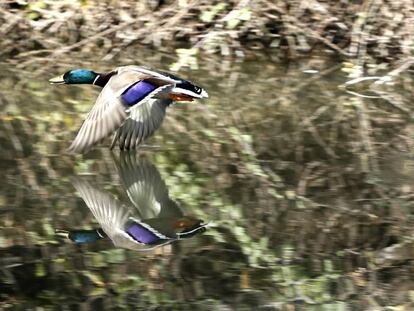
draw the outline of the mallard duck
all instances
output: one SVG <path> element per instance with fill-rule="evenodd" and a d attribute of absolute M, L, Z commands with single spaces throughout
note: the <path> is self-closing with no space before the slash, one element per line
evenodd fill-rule
<path fill-rule="evenodd" d="M 205 90 L 189 81 L 180 78 L 169 73 L 143 67 L 133 66 L 123 66 L 106 73 L 98 73 L 91 70 L 81 69 L 73 69 L 60 76 L 48 80 L 54 84 L 90 84 L 99 86 L 103 88 L 91 110 L 82 125 L 75 139 L 69 148 L 69 152 L 80 153 L 88 151 L 92 146 L 116 131 L 111 146 L 111 150 L 118 142 L 120 149 L 133 149 L 140 145 L 144 140 L 151 136 L 163 121 L 167 107 L 174 101 L 194 101 L 192 99 L 207 98 L 208 94 Z"/>
<path fill-rule="evenodd" d="M 168 190 L 157 169 L 152 165 L 144 160 L 137 160 L 135 156 L 128 153 L 121 153 L 117 167 L 122 184 L 130 200 L 132 205 L 123 204 L 114 197 L 108 193 L 97 189 L 88 182 L 79 178 L 74 180 L 73 184 L 101 227 L 96 229 L 84 230 L 59 231 L 59 233 L 66 233 L 71 240 L 81 244 L 107 238 L 111 239 L 115 246 L 136 250 L 149 250 L 182 239 L 190 237 L 205 230 L 206 225 L 200 220 L 189 216 L 185 216 L 175 201 L 169 197 Z"/>

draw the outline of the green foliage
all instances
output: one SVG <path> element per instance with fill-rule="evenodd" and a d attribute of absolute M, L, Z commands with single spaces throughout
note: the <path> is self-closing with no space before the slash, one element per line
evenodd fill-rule
<path fill-rule="evenodd" d="M 245 22 L 250 20 L 252 15 L 252 11 L 249 7 L 245 7 L 240 9 L 236 9 L 230 12 L 226 19 L 226 27 L 229 29 L 234 29 L 242 23 L 240 22 Z"/>
<path fill-rule="evenodd" d="M 217 15 L 221 13 L 226 8 L 228 4 L 224 2 L 221 2 L 213 6 L 208 10 L 203 11 L 200 16 L 200 20 L 204 22 L 209 23 L 213 21 Z"/>
<path fill-rule="evenodd" d="M 101 253 L 104 255 L 105 259 L 106 262 L 112 264 L 121 264 L 125 262 L 126 261 L 126 257 L 125 250 L 123 249 L 114 249 L 112 250 L 108 250 Z"/>
<path fill-rule="evenodd" d="M 172 71 L 178 71 L 183 67 L 189 67 L 194 70 L 198 69 L 198 63 L 197 56 L 199 52 L 199 49 L 195 48 L 190 48 L 188 49 L 182 48 L 176 50 L 177 56 L 178 57 L 177 61 L 172 64 L 169 69 Z"/>
<path fill-rule="evenodd" d="M 41 0 L 39 1 L 37 1 L 29 2 L 25 10 L 26 12 L 26 18 L 30 20 L 36 20 L 40 19 L 42 15 L 41 12 L 43 10 L 47 9 L 48 6 L 46 2 Z"/>

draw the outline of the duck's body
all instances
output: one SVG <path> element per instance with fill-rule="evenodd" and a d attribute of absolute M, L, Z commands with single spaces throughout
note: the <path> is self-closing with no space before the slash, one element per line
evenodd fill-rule
<path fill-rule="evenodd" d="M 97 189 L 85 180 L 78 179 L 73 182 L 75 187 L 101 227 L 93 230 L 77 230 L 67 231 L 69 238 L 78 243 L 86 243 L 105 238 L 111 239 L 115 246 L 135 250 L 146 250 L 173 242 L 177 240 L 187 238 L 204 231 L 206 226 L 201 220 L 185 216 L 177 204 L 170 198 L 165 184 L 156 168 L 145 161 L 139 161 L 132 155 L 123 153 L 117 165 L 122 184 L 132 204 L 128 205 L 122 203 L 108 193 Z"/>
<path fill-rule="evenodd" d="M 86 151 L 107 136 L 116 131 L 111 147 L 112 149 L 118 142 L 121 149 L 132 149 L 137 147 L 159 127 L 164 119 L 166 108 L 174 101 L 191 101 L 195 98 L 205 98 L 209 96 L 206 91 L 190 82 L 168 73 L 143 67 L 133 66 L 122 66 L 104 74 L 82 69 L 77 69 L 69 71 L 62 76 L 50 80 L 51 83 L 72 84 L 91 84 L 103 87 L 93 107 L 87 116 L 69 150 L 72 152 L 81 153 Z"/>

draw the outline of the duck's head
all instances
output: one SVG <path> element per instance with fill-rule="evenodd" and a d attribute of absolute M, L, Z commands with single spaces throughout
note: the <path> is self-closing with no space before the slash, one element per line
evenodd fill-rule
<path fill-rule="evenodd" d="M 171 100 L 184 101 L 191 101 L 195 98 L 201 99 L 202 98 L 208 98 L 208 93 L 202 88 L 196 85 L 191 82 L 186 80 L 182 80 L 181 82 L 176 84 L 170 95 Z"/>
<path fill-rule="evenodd" d="M 74 242 L 79 244 L 84 243 L 94 242 L 103 239 L 107 237 L 106 233 L 100 228 L 96 229 L 86 230 L 69 230 L 71 231 L 66 230 L 58 229 L 55 231 L 57 235 L 69 239 Z"/>
<path fill-rule="evenodd" d="M 185 216 L 182 218 L 177 220 L 174 225 L 175 229 L 179 231 L 176 233 L 179 238 L 186 238 L 191 237 L 206 230 L 207 224 L 202 221 L 202 220 L 187 216 Z"/>
<path fill-rule="evenodd" d="M 57 77 L 55 77 L 49 80 L 50 83 L 55 84 L 94 84 L 95 81 L 99 74 L 95 72 L 90 70 L 84 69 L 74 69 L 69 71 L 68 71 L 62 75 Z"/>

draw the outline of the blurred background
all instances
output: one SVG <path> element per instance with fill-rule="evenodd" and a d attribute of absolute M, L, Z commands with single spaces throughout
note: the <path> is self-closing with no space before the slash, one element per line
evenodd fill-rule
<path fill-rule="evenodd" d="M 0 309 L 5 310 L 396 310 L 414 310 L 413 172 L 413 87 L 414 8 L 411 0 L 272 1 L 268 0 L 215 1 L 203 0 L 88 1 L 22 1 L 3 0 L 0 4 L 0 164 L 2 179 L 0 190 Z M 100 90 L 91 86 L 51 86 L 47 80 L 72 68 L 86 68 L 102 72 L 131 63 L 175 72 L 208 90 L 210 97 L 202 102 L 178 103 L 169 108 L 163 125 L 147 143 L 153 146 L 137 151 L 158 169 L 172 197 L 187 214 L 212 224 L 204 233 L 147 253 L 115 248 L 109 240 L 79 246 L 55 234 L 56 230 L 96 228 L 96 221 L 69 181 L 76 175 L 86 175 L 96 185 L 121 198 L 125 198 L 108 141 L 85 155 L 69 155 L 65 152 Z"/>

